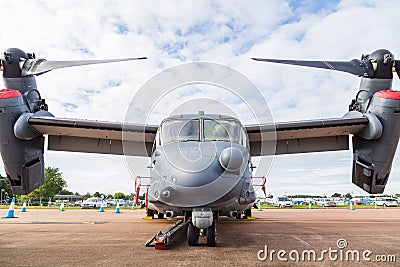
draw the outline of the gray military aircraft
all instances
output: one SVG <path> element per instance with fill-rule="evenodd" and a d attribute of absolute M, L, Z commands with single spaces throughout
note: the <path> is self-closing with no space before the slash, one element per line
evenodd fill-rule
<path fill-rule="evenodd" d="M 348 62 L 293 61 L 262 59 L 255 60 L 324 68 L 348 72 L 362 77 L 359 91 L 350 106 L 350 110 L 341 118 L 243 126 L 238 119 L 228 116 L 199 112 L 168 117 L 158 126 L 129 123 L 107 122 L 75 119 L 55 118 L 49 111 L 36 86 L 35 76 L 55 69 L 74 66 L 138 59 L 142 58 L 82 61 L 47 61 L 26 53 L 19 49 L 12 48 L 5 51 L 1 58 L 5 89 L 0 91 L 0 123 L 1 154 L 8 179 L 15 194 L 27 194 L 44 183 L 44 136 L 47 135 L 49 150 L 141 156 L 151 158 L 151 176 L 149 188 L 148 216 L 158 212 L 158 217 L 183 215 L 187 224 L 187 239 L 189 246 L 198 244 L 200 236 L 205 236 L 208 246 L 216 246 L 216 223 L 220 215 L 238 218 L 243 214 L 249 216 L 256 197 L 252 183 L 252 156 L 266 156 L 271 152 L 262 148 L 276 141 L 275 155 L 349 149 L 349 135 L 353 135 L 353 182 L 369 193 L 382 193 L 385 187 L 399 138 L 400 92 L 391 90 L 393 68 L 399 73 L 398 64 L 388 50 L 379 50 L 361 59 Z M 123 150 L 123 141 L 131 143 L 129 151 Z M 271 140 L 271 132 L 276 133 L 276 140 Z"/>

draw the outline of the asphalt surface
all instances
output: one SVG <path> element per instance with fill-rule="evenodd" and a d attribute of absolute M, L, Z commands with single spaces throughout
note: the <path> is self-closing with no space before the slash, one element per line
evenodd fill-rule
<path fill-rule="evenodd" d="M 148 221 L 143 219 L 145 214 L 144 210 L 123 210 L 119 215 L 110 209 L 103 213 L 96 210 L 37 210 L 29 209 L 25 214 L 16 209 L 15 214 L 18 218 L 0 219 L 0 266 L 159 266 L 399 266 L 400 258 L 400 209 L 361 209 L 352 211 L 343 209 L 296 210 L 292 209 L 253 211 L 256 220 L 235 220 L 223 217 L 217 225 L 218 239 L 216 248 L 207 247 L 203 238 L 198 246 L 190 247 L 186 245 L 186 231 L 182 231 L 169 245 L 167 250 L 163 251 L 144 246 L 145 242 L 155 234 L 171 225 L 175 220 L 156 220 Z M 0 216 L 6 216 L 7 210 L 2 209 Z M 278 253 L 279 249 L 281 254 L 279 260 Z M 380 263 L 376 260 L 387 260 Z M 357 262 L 357 252 L 360 258 Z"/>

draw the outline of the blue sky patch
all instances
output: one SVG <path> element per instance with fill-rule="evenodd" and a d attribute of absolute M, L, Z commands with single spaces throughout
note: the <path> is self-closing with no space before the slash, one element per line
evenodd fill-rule
<path fill-rule="evenodd" d="M 122 83 L 122 81 L 120 80 L 109 80 L 107 86 L 108 87 L 119 87 Z"/>
<path fill-rule="evenodd" d="M 71 103 L 63 103 L 63 106 L 67 112 L 72 112 L 77 108 L 79 107 L 75 104 Z"/>
<path fill-rule="evenodd" d="M 330 10 L 335 9 L 335 8 L 340 1 L 341 0 L 328 0 L 324 1 L 318 0 L 308 0 L 304 1 L 294 0 L 290 0 L 289 2 L 288 0 L 289 7 L 296 13 L 318 13 L 323 10 Z"/>
<path fill-rule="evenodd" d="M 123 23 L 119 23 L 121 24 L 115 24 L 117 34 L 125 35 L 129 32 L 129 28 L 127 24 Z"/>

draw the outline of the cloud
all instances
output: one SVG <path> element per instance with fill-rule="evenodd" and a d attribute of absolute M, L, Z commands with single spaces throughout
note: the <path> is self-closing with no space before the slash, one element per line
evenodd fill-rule
<path fill-rule="evenodd" d="M 100 4 L 94 1 L 0 1 L 0 8 L 3 12 L 0 27 L 1 48 L 18 47 L 50 60 L 117 58 L 137 56 L 149 56 L 148 60 L 56 70 L 37 77 L 38 88 L 49 105 L 50 111 L 58 117 L 66 117 L 118 121 L 123 121 L 130 101 L 141 86 L 155 74 L 175 65 L 196 61 L 208 61 L 227 65 L 243 73 L 257 85 L 267 99 L 275 120 L 280 121 L 337 117 L 344 115 L 359 85 L 359 79 L 349 74 L 290 66 L 283 66 L 251 61 L 251 57 L 311 59 L 349 60 L 383 47 L 390 49 L 395 53 L 400 46 L 400 39 L 396 34 L 400 26 L 397 14 L 400 4 L 396 1 L 277 1 L 176 1 L 104 1 Z M 271 190 L 281 193 L 285 191 L 293 193 L 299 191 L 332 192 L 360 192 L 350 181 L 350 151 L 312 154 L 280 156 L 276 158 L 268 180 Z M 46 164 L 54 166 L 59 166 L 73 191 L 133 192 L 131 176 L 147 174 L 146 161 L 137 159 L 142 168 L 132 175 L 127 171 L 122 157 L 114 156 L 51 152 L 46 152 Z M 396 158 L 387 192 L 400 192 Z M 194 97 L 216 96 L 222 98 L 225 94 L 209 88 L 194 92 Z M 170 109 L 191 98 L 182 96 L 179 100 L 170 99 L 167 104 Z M 236 110 L 245 113 L 247 108 L 240 104 Z M 297 176 L 288 170 L 293 169 L 301 170 Z M 157 112 L 160 120 L 164 114 L 162 109 Z M 394 88 L 399 87 L 399 81 L 395 79 Z"/>

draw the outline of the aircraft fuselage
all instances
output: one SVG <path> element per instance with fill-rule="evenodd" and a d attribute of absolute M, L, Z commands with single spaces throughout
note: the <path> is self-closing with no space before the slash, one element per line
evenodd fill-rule
<path fill-rule="evenodd" d="M 177 215 L 184 215 L 198 209 L 211 211 L 215 215 L 234 216 L 249 208 L 255 200 L 255 194 L 252 184 L 250 167 L 251 161 L 247 141 L 247 135 L 239 121 L 233 118 L 217 115 L 212 116 L 196 115 L 185 115 L 178 117 L 172 117 L 163 121 L 157 134 L 151 160 L 152 165 L 149 192 L 149 208 L 156 210 L 161 213 Z"/>

